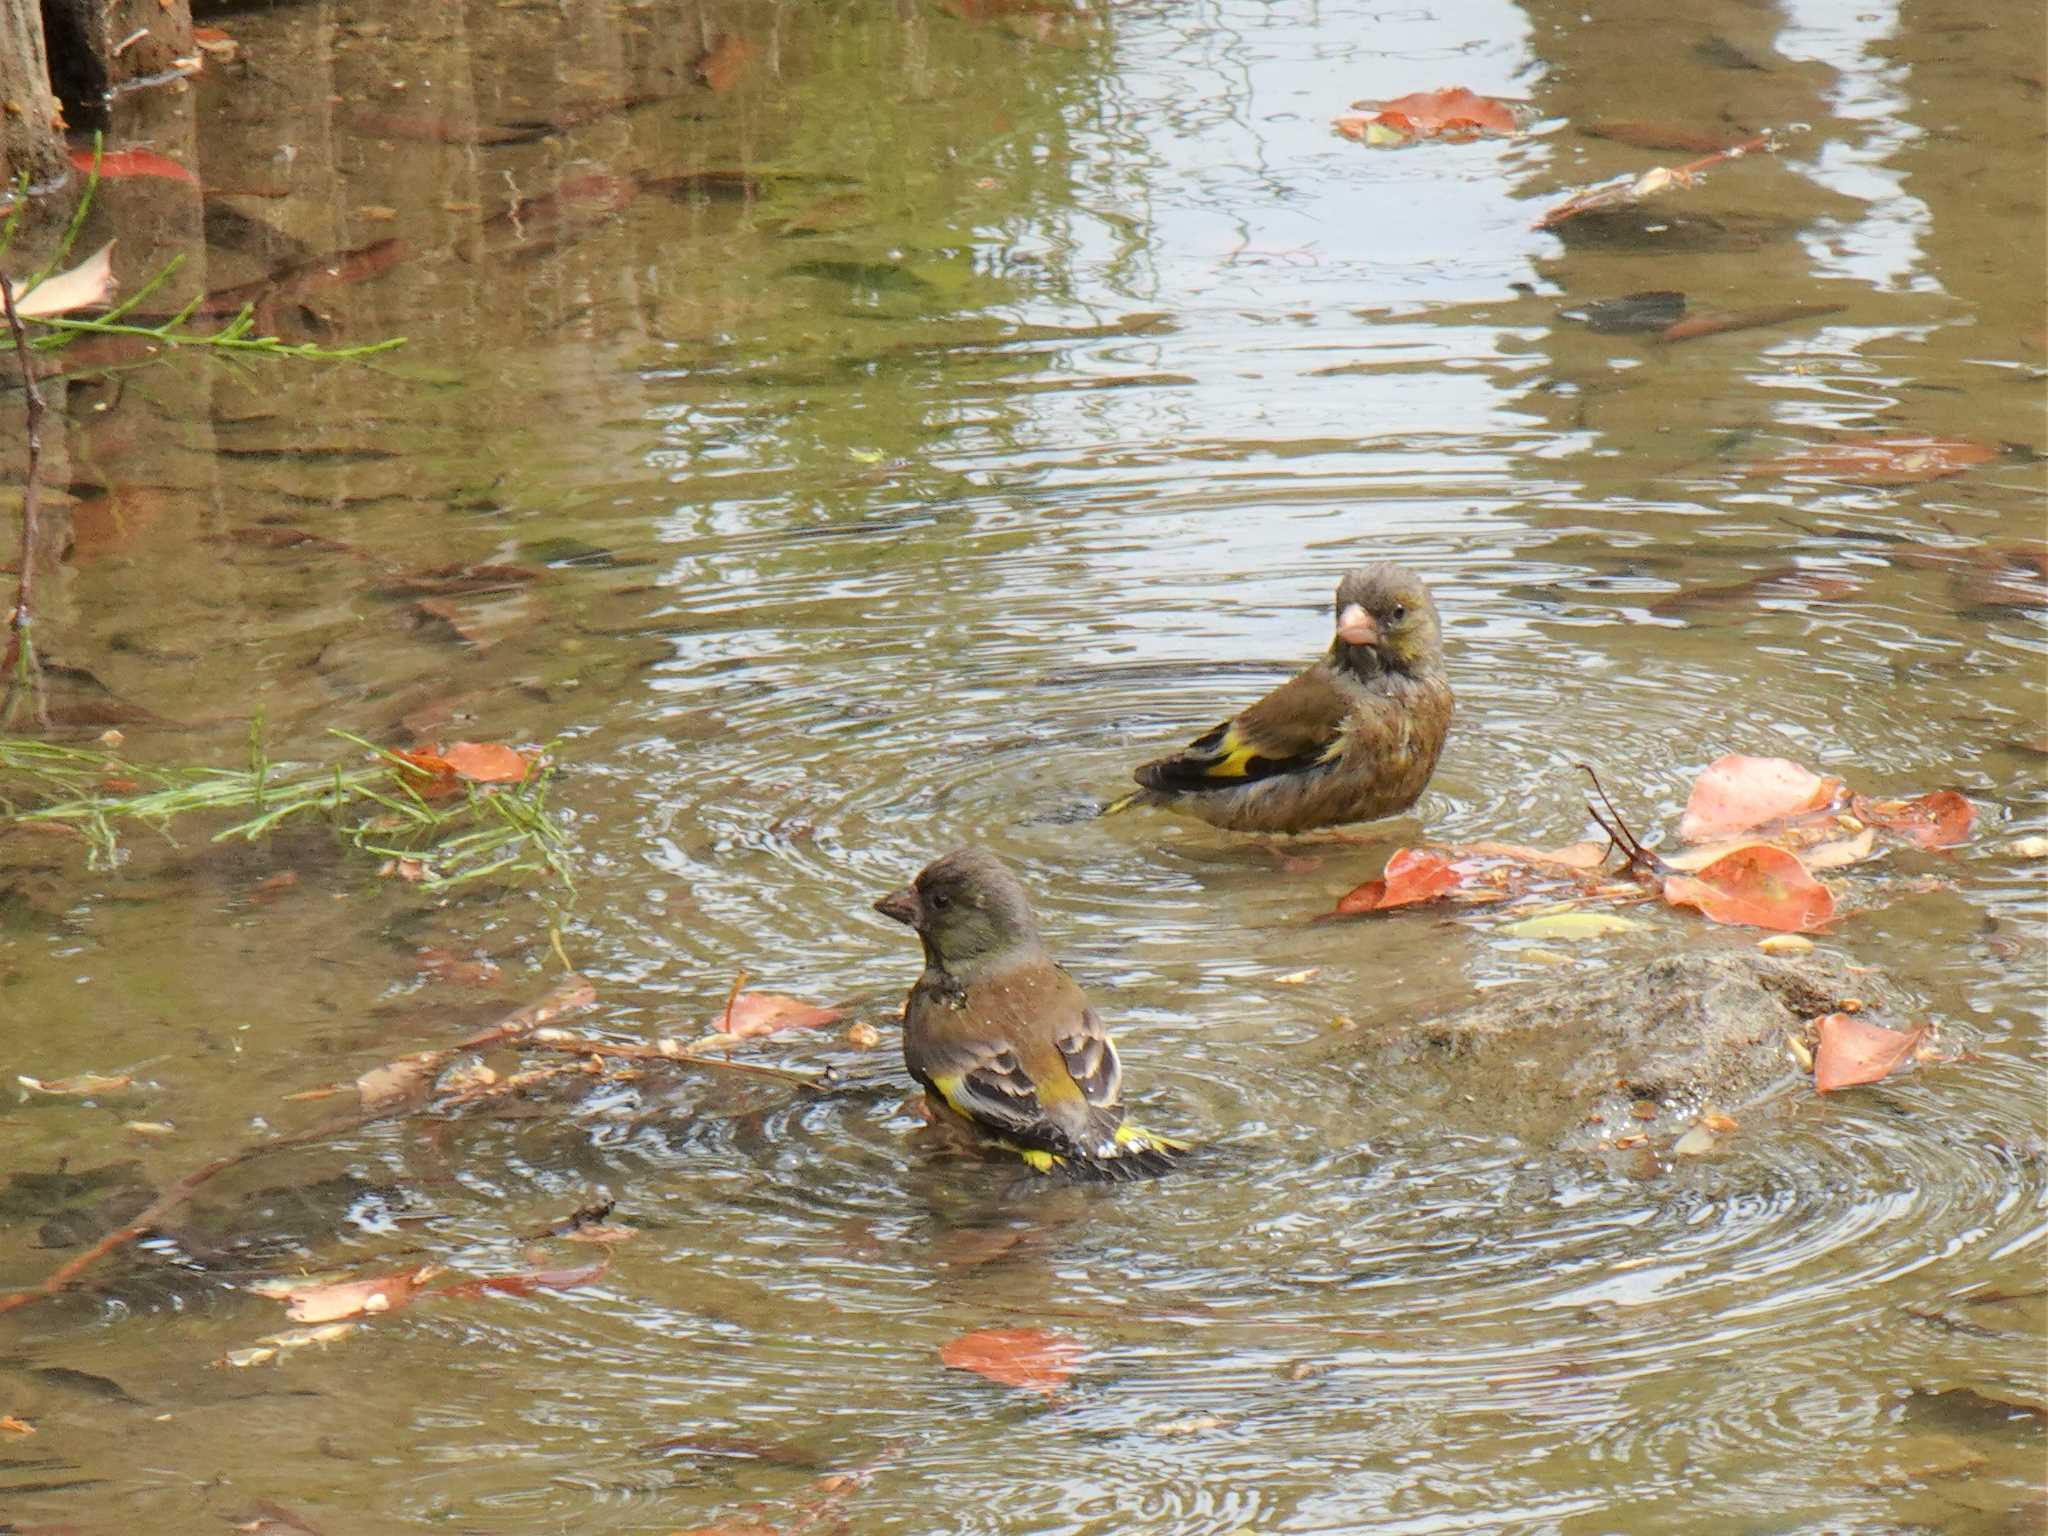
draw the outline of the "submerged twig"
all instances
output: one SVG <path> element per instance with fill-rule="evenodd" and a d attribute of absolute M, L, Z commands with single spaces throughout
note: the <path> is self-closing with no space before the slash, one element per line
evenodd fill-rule
<path fill-rule="evenodd" d="M 832 1085 L 833 1073 L 813 1073 L 685 1051 L 665 1050 L 658 1046 L 613 1042 L 592 1038 L 554 1035 L 526 1041 L 530 1049 L 567 1052 L 594 1058 L 615 1057 L 620 1059 L 690 1065 L 721 1071 L 768 1078 L 808 1089 L 819 1089 Z"/>
<path fill-rule="evenodd" d="M 33 1289 L 0 1296 L 0 1314 L 61 1294 L 102 1259 L 153 1230 L 165 1216 L 189 1200 L 204 1184 L 230 1169 L 274 1153 L 325 1141 L 379 1121 L 416 1113 L 426 1106 L 408 1099 L 398 1103 L 377 1103 L 348 1114 L 335 1116 L 303 1130 L 257 1142 L 211 1160 L 180 1178 L 132 1219 L 56 1269 Z M 491 1027 L 438 1054 L 450 1058 L 458 1053 L 517 1039 L 594 1000 L 595 990 L 581 975 L 571 975 L 536 1003 L 523 1007 Z"/>

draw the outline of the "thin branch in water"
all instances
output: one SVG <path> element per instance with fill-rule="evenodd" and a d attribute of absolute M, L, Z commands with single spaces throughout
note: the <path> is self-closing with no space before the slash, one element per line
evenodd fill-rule
<path fill-rule="evenodd" d="M 135 1217 L 63 1264 L 31 1290 L 0 1295 L 0 1314 L 65 1293 L 97 1262 L 154 1230 L 165 1216 L 189 1200 L 204 1184 L 228 1170 L 273 1153 L 327 1141 L 381 1120 L 401 1118 L 429 1107 L 415 1100 L 376 1104 L 325 1120 L 303 1130 L 254 1143 L 209 1161 L 181 1178 Z M 457 1053 L 516 1039 L 593 1000 L 596 994 L 586 978 L 571 974 L 541 999 L 441 1053 L 451 1060 Z"/>
<path fill-rule="evenodd" d="M 607 1041 L 588 1037 L 552 1034 L 523 1041 L 524 1048 L 564 1052 L 592 1058 L 605 1058 L 690 1065 L 751 1076 L 764 1077 L 812 1090 L 834 1086 L 835 1073 L 812 1073 L 684 1051 L 665 1050 L 658 1046 Z"/>
<path fill-rule="evenodd" d="M 1592 767 L 1584 762 L 1574 765 L 1586 773 L 1606 810 L 1605 816 L 1588 801 L 1586 810 L 1609 839 L 1611 845 L 1619 849 L 1625 857 L 1623 872 L 1631 875 L 1655 877 L 1673 873 L 1628 827 Z"/>

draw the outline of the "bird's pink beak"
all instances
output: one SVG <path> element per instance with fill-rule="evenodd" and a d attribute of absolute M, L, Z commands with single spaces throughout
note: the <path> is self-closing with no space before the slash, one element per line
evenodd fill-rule
<path fill-rule="evenodd" d="M 1357 646 L 1375 644 L 1379 638 L 1378 626 L 1370 614 L 1360 604 L 1352 603 L 1343 608 L 1338 615 L 1336 631 L 1337 638 L 1345 644 Z"/>
<path fill-rule="evenodd" d="M 914 886 L 906 886 L 873 902 L 874 910 L 891 919 L 915 928 L 920 914 L 920 906 Z"/>

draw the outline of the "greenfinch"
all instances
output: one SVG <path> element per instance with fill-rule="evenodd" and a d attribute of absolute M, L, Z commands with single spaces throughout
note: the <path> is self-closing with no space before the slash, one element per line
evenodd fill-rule
<path fill-rule="evenodd" d="M 1180 752 L 1145 763 L 1132 774 L 1141 788 L 1104 809 L 1108 815 L 1135 805 L 1156 806 L 1192 815 L 1224 830 L 1288 834 L 1393 815 L 1413 805 L 1430 779 L 1448 732 L 1455 701 L 1443 667 L 1441 627 L 1435 603 L 1421 579 L 1401 566 L 1381 562 L 1347 573 L 1335 592 L 1335 634 L 1326 654 L 1253 705 L 1202 735 Z"/>
<path fill-rule="evenodd" d="M 1079 984 L 1047 953 L 1023 886 L 992 854 L 969 846 L 931 862 L 912 883 L 875 902 L 876 911 L 917 931 L 926 967 L 909 994 L 903 1020 L 906 1066 L 941 1115 L 964 1121 L 983 1137 L 1020 1155 L 1034 1170 L 1105 1179 L 1134 1179 L 1162 1174 L 1184 1153 L 1187 1144 L 1142 1130 L 1123 1119 L 1120 1062 L 1114 1044 Z"/>

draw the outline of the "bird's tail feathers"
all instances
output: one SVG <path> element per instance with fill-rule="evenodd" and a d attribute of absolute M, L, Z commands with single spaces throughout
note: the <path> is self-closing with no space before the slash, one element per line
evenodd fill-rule
<path fill-rule="evenodd" d="M 1052 1152 L 1041 1149 L 1015 1148 L 1022 1159 L 1040 1174 L 1058 1174 L 1078 1182 L 1130 1182 L 1159 1177 L 1171 1172 L 1190 1150 L 1190 1143 L 1151 1132 L 1126 1122 L 1115 1127 L 1114 1148 L 1097 1155 Z"/>

